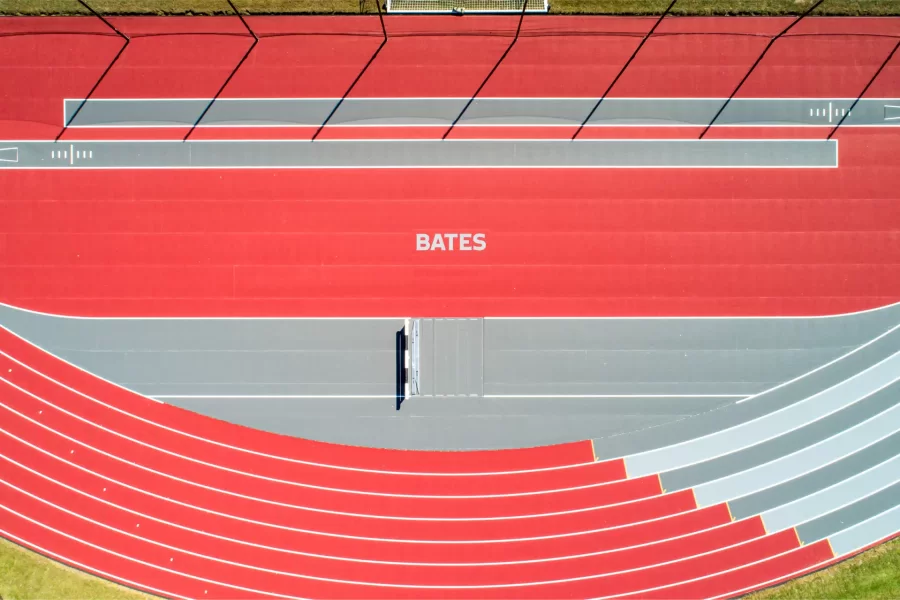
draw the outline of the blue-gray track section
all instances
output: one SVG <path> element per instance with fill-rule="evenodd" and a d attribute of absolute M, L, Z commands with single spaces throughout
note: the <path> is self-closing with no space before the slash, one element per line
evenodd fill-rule
<path fill-rule="evenodd" d="M 683 422 L 667 424 L 645 430 L 593 439 L 597 458 L 629 457 L 629 473 L 659 472 L 676 468 L 707 458 L 705 447 L 717 448 L 708 441 L 716 435 L 725 440 L 720 432 L 749 422 L 808 399 L 835 386 L 840 385 L 893 355 L 900 349 L 900 332 L 897 328 L 898 316 L 895 307 L 856 316 L 861 322 L 865 319 L 878 322 L 880 331 L 856 349 L 813 371 L 740 402 L 696 416 Z M 855 319 L 851 316 L 844 319 Z"/>
<path fill-rule="evenodd" d="M 838 164 L 838 140 L 795 139 L 791 140 L 685 139 L 639 140 L 626 139 L 604 140 L 394 140 L 372 139 L 368 140 L 229 140 L 149 141 L 0 141 L 0 169 L 314 169 L 337 168 L 633 168 L 836 168 Z"/>
<path fill-rule="evenodd" d="M 396 332 L 404 327 L 404 319 L 89 319 L 47 316 L 0 305 L 0 324 L 49 351 L 89 371 L 138 392 L 201 413 L 269 431 L 332 442 L 395 448 L 442 449 L 508 448 L 568 442 L 592 438 L 600 458 L 640 453 L 733 426 L 801 401 L 819 389 L 835 385 L 897 351 L 897 336 L 884 334 L 900 321 L 900 305 L 856 314 L 823 318 L 647 319 L 483 319 L 481 392 L 467 384 L 462 394 L 408 397 L 395 411 Z"/>
<path fill-rule="evenodd" d="M 469 98 L 353 98 L 259 99 L 221 98 L 209 105 L 210 99 L 69 99 L 64 102 L 65 122 L 72 127 L 189 127 L 199 122 L 200 126 L 231 127 L 318 127 L 328 119 L 329 126 L 449 126 L 462 112 Z M 715 119 L 718 126 L 834 126 L 843 119 L 842 126 L 900 126 L 900 99 L 862 99 L 851 109 L 855 99 L 827 98 L 736 98 L 727 103 L 725 98 L 606 98 L 586 123 L 590 126 L 706 126 L 724 105 L 724 111 Z M 595 98 L 476 98 L 463 113 L 456 126 L 579 126 L 597 102 Z"/>
<path fill-rule="evenodd" d="M 785 435 L 815 420 L 821 419 L 843 409 L 858 399 L 865 398 L 889 388 L 885 393 L 890 400 L 895 396 L 897 390 L 889 387 L 900 375 L 900 352 L 896 352 L 836 383 L 811 392 L 804 391 L 801 399 L 781 408 L 734 426 L 720 428 L 716 431 L 675 446 L 626 457 L 626 468 L 631 476 L 640 476 L 662 472 L 672 473 L 667 483 L 679 489 L 693 486 L 704 481 L 703 477 L 720 477 L 729 474 L 735 455 L 738 463 L 743 462 L 737 452 L 757 446 L 755 452 L 745 452 L 750 460 L 762 459 L 766 454 L 756 445 L 762 440 L 777 438 L 786 443 Z M 799 383 L 806 379 L 816 379 L 816 373 L 780 389 L 804 390 Z M 841 368 L 843 362 L 853 358 L 849 357 L 823 369 L 819 373 Z M 883 339 L 900 340 L 900 329 L 895 329 L 893 334 Z M 764 395 L 741 402 L 753 403 Z M 864 348 L 858 354 L 866 353 Z"/>
<path fill-rule="evenodd" d="M 744 450 L 709 460 L 661 475 L 663 487 L 670 491 L 693 487 L 699 505 L 711 505 L 775 486 L 825 466 L 869 445 L 889 437 L 900 430 L 900 383 L 894 383 L 876 392 L 851 403 L 847 407 L 819 420 L 812 420 L 807 425 L 768 440 L 762 441 Z M 885 448 L 893 453 L 899 449 L 895 440 Z"/>

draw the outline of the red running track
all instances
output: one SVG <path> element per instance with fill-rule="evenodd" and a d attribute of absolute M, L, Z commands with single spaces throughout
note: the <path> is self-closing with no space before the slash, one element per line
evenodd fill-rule
<path fill-rule="evenodd" d="M 899 134 L 877 128 L 839 131 L 841 168 L 833 170 L 494 171 L 166 172 L 0 172 L 0 301 L 42 311 L 83 315 L 204 316 L 767 315 L 809 315 L 863 310 L 900 300 Z M 60 130 L 62 98 L 84 96 L 122 44 L 94 19 L 0 19 L 0 32 L 45 34 L 0 37 L 6 59 L 0 67 L 0 139 L 52 139 Z M 473 93 L 508 43 L 516 21 L 510 18 L 460 19 L 390 17 L 391 40 L 352 92 L 358 96 L 465 96 Z M 596 96 L 602 93 L 653 19 L 527 18 L 523 36 L 481 93 L 491 96 Z M 223 96 L 340 96 L 380 43 L 375 18 L 297 18 L 253 17 L 250 23 L 264 35 L 303 33 L 264 39 L 225 90 Z M 236 19 L 121 18 L 113 21 L 135 39 L 93 97 L 212 97 L 248 44 Z M 678 19 L 666 20 L 613 90 L 616 96 L 727 96 L 784 19 Z M 809 19 L 775 45 L 742 89 L 741 96 L 857 96 L 889 52 L 900 29 L 898 19 Z M 416 252 L 416 233 L 485 233 L 485 252 Z M 869 97 L 900 97 L 900 58 L 898 54 L 870 87 Z M 716 129 L 712 136 L 824 137 L 824 129 Z M 590 130 L 590 137 L 696 135 L 695 130 Z M 184 130 L 102 130 L 102 137 L 182 137 Z M 311 132 L 241 130 L 241 136 L 307 135 Z M 234 136 L 234 130 L 203 129 L 197 137 Z M 98 135 L 97 130 L 69 130 L 66 140 Z M 540 135 L 569 134 L 568 129 L 545 128 Z M 510 131 L 480 130 L 479 135 L 511 135 Z M 336 127 L 325 135 L 353 135 Z"/>
<path fill-rule="evenodd" d="M 398 474 L 407 463 L 400 452 L 371 452 L 384 458 L 378 472 L 289 462 L 274 455 L 242 459 L 247 441 L 233 434 L 239 428 L 158 404 L 99 380 L 3 332 L 0 379 L 4 398 L 0 450 L 3 465 L 0 535 L 105 577 L 169 596 L 224 598 L 277 596 L 522 598 L 607 596 L 631 594 L 687 597 L 716 596 L 808 569 L 834 558 L 826 541 L 801 547 L 793 529 L 767 535 L 758 517 L 733 522 L 725 504 L 698 510 L 690 490 L 668 495 L 651 486 L 635 496 L 628 487 L 646 480 L 626 480 L 615 464 L 565 465 L 536 473 L 518 471 L 517 452 L 483 453 L 496 459 L 494 467 L 519 472 Z M 508 494 L 489 518 L 469 512 L 485 499 L 457 494 L 439 499 L 426 496 L 446 492 L 446 482 L 477 481 L 494 494 Z M 333 456 L 350 460 L 371 451 L 299 441 L 285 449 L 279 436 L 254 432 L 257 451 L 290 452 L 294 461 L 301 460 L 302 448 L 329 447 Z M 579 509 L 566 503 L 571 491 L 553 488 L 573 482 L 598 484 Z M 331 469 L 330 483 L 345 490 L 320 495 L 307 486 L 323 469 Z M 559 462 L 561 447 L 530 450 L 537 465 Z M 208 440 L 188 437 L 194 420 L 208 423 Z M 445 453 L 417 452 L 423 465 L 447 459 Z M 561 501 L 554 513 L 541 512 L 552 506 L 533 503 L 541 495 Z M 546 485 L 522 494 L 521 483 L 529 479 Z M 276 483 L 267 467 L 288 464 Z M 430 504 L 443 516 L 423 516 L 421 511 Z M 320 502 L 314 514 L 302 505 Z"/>

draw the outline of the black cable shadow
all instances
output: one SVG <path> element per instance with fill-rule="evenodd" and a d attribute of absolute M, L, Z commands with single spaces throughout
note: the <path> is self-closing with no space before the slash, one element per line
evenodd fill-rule
<path fill-rule="evenodd" d="M 484 79 L 445 132 L 440 139 L 445 140 L 484 87 L 514 46 L 519 38 L 523 22 L 527 7 L 528 0 L 522 0 L 522 7 L 514 37 L 511 42 Z"/>
<path fill-rule="evenodd" d="M 377 7 L 379 20 L 383 35 L 382 40 L 378 47 L 336 104 L 334 106 L 325 119 L 311 137 L 311 141 L 314 142 L 343 103 L 363 76 L 385 46 L 388 40 L 388 35 L 386 31 L 380 0 L 375 1 Z"/>
<path fill-rule="evenodd" d="M 258 43 L 260 39 L 244 19 L 231 0 L 226 0 L 231 8 L 238 17 L 244 26 L 253 38 L 253 41 L 250 46 L 213 97 L 192 125 L 190 129 L 181 141 L 186 142 L 190 136 L 211 108 L 215 102 L 244 63 Z"/>
<path fill-rule="evenodd" d="M 724 111 L 727 106 L 737 94 L 752 73 L 761 62 L 774 43 L 783 36 L 825 1 L 826 0 L 818 0 L 780 32 L 775 36 L 771 38 L 762 52 L 741 80 L 728 98 L 722 105 L 712 119 L 701 133 L 698 139 L 703 139 L 716 121 Z"/>
<path fill-rule="evenodd" d="M 585 127 L 596 111 L 607 96 L 638 54 L 645 43 L 653 36 L 654 32 L 671 10 L 678 0 L 673 0 L 659 17 L 649 31 L 645 34 L 635 50 L 617 74 L 604 93 L 597 101 L 591 110 L 579 126 L 571 138 L 571 140 L 575 140 L 580 133 Z"/>
<path fill-rule="evenodd" d="M 407 380 L 407 373 L 405 363 L 406 343 L 406 334 L 405 329 L 401 329 L 395 333 L 395 358 L 396 370 L 395 379 L 396 383 L 395 396 L 395 410 L 399 411 L 405 398 L 405 387 Z"/>
<path fill-rule="evenodd" d="M 95 83 L 84 99 L 81 101 L 70 119 L 64 119 L 63 127 L 57 135 L 54 142 L 58 142 L 66 131 L 70 123 L 74 122 L 75 119 L 110 71 L 122 55 L 131 41 L 129 37 L 120 31 L 91 7 L 82 0 L 76 0 L 114 32 L 117 36 L 121 37 L 126 41 Z"/>
<path fill-rule="evenodd" d="M 860 94 L 854 100 L 847 112 L 843 115 L 839 121 L 829 134 L 826 139 L 829 140 L 834 136 L 838 129 L 850 115 L 859 102 L 865 95 L 870 87 L 878 77 L 900 48 L 900 40 L 897 41 L 892 50 L 867 83 Z"/>

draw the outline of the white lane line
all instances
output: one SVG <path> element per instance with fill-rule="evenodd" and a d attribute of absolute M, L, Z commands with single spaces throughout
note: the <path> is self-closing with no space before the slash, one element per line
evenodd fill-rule
<path fill-rule="evenodd" d="M 753 399 L 796 382 L 828 367 L 852 355 L 884 338 L 900 328 L 900 323 L 885 332 L 866 342 L 856 347 L 852 350 L 830 361 L 792 379 L 737 402 L 742 403 Z M 853 375 L 854 377 L 871 369 L 891 357 L 890 356 L 860 372 Z"/>
<path fill-rule="evenodd" d="M 146 396 L 149 398 L 158 400 L 179 399 L 395 399 L 397 394 L 389 395 L 330 395 L 326 394 L 312 395 L 290 395 L 268 394 L 246 395 L 212 394 L 197 395 L 185 394 L 179 394 L 175 395 L 160 395 Z"/>
<path fill-rule="evenodd" d="M 49 501 L 35 496 L 1 479 L 1 483 L 60 512 L 77 518 L 100 528 L 117 533 L 150 545 L 164 548 L 209 561 L 263 573 L 316 581 L 321 581 L 339 584 L 385 588 L 418 589 L 457 589 L 464 590 L 521 588 L 526 587 L 555 585 L 583 581 L 600 580 L 622 575 L 675 564 L 717 554 L 721 552 L 759 542 L 763 538 L 757 537 L 692 555 L 650 565 L 623 570 L 582 576 L 539 581 L 530 581 L 501 584 L 466 585 L 435 585 L 388 583 L 338 579 L 260 567 L 232 561 L 170 545 L 137 535 L 97 521 L 54 504 Z M 1 508 L 19 517 L 58 533 L 55 529 L 1 504 Z M 226 583 L 220 585 L 238 588 Z"/>
<path fill-rule="evenodd" d="M 70 145 L 69 156 L 69 164 L 72 165 L 74 164 L 74 147 L 71 143 Z"/>
<path fill-rule="evenodd" d="M 649 519 L 624 524 L 579 531 L 528 537 L 497 539 L 459 540 L 437 540 L 381 538 L 312 530 L 252 519 L 191 504 L 170 497 L 157 494 L 149 490 L 144 486 L 137 487 L 94 471 L 55 455 L 44 449 L 0 428 L 0 432 L 40 453 L 80 471 L 143 495 L 162 501 L 215 516 L 277 530 L 325 537 L 363 541 L 386 542 L 401 544 L 458 545 L 527 542 L 575 537 L 625 529 L 635 526 L 658 522 L 710 509 L 698 507 Z M 211 491 L 218 492 L 214 488 L 165 474 L 159 473 L 162 477 Z M 65 439 L 71 439 L 27 417 L 20 415 L 27 420 Z M 133 464 L 112 455 L 108 456 L 127 464 Z M 152 473 L 151 469 L 137 465 L 131 465 Z M 412 521 L 423 520 L 416 518 L 408 518 Z M 364 518 L 380 518 L 365 515 Z M 333 513 L 335 511 L 318 511 Z M 269 504 L 279 504 L 270 501 Z"/>
<path fill-rule="evenodd" d="M 613 596 L 602 596 L 596 597 L 590 600 L 611 600 L 614 598 L 620 598 L 627 595 L 632 596 L 638 594 L 644 594 L 656 591 L 673 588 L 690 583 L 692 583 L 735 572 L 767 561 L 776 559 L 790 554 L 802 549 L 803 545 L 774 555 L 770 555 L 758 560 L 720 571 L 706 574 L 702 576 L 684 580 L 665 585 L 628 592 L 627 594 L 620 594 Z"/>
<path fill-rule="evenodd" d="M 685 316 L 678 317 L 666 316 L 641 316 L 629 317 L 605 316 L 485 316 L 483 320 L 521 320 L 525 321 L 544 320 L 594 321 L 620 321 L 624 322 L 647 321 L 670 321 L 674 322 L 691 321 L 714 321 L 719 320 L 742 321 L 758 321 L 762 320 L 783 321 L 810 321 L 826 319 L 839 319 L 886 310 L 896 307 L 900 308 L 900 301 L 852 312 L 820 315 L 790 316 L 781 316 L 777 315 L 767 316 Z M 59 315 L 59 318 L 106 320 L 122 319 L 165 320 L 167 317 L 84 317 Z M 34 312 L 49 317 L 57 317 L 52 313 Z M 212 318 L 196 317 L 198 321 Z M 17 310 L 28 311 L 20 308 L 9 306 Z M 241 319 L 239 316 L 233 319 Z"/>
<path fill-rule="evenodd" d="M 897 406 L 886 409 L 861 422 L 840 431 L 814 443 L 751 468 L 714 480 L 693 486 L 696 490 L 708 484 L 717 483 L 740 477 L 748 473 L 764 469 L 775 463 L 788 459 L 811 449 L 829 442 L 845 434 L 878 418 L 883 418 L 884 413 L 889 412 Z M 814 467 L 799 475 L 795 474 L 790 475 L 785 479 L 771 483 L 763 487 L 754 487 L 753 494 L 777 487 L 787 482 L 797 479 L 810 473 L 827 467 L 858 453 L 862 452 L 885 439 L 895 434 L 897 432 L 889 432 L 874 440 L 870 440 L 864 445 L 855 449 L 851 452 L 840 455 Z M 878 467 L 889 459 L 857 472 L 844 479 L 831 484 L 811 494 L 799 498 L 780 505 L 776 508 L 790 505 L 803 500 L 812 495 L 817 494 L 850 480 Z M 881 390 L 877 390 L 868 395 L 873 395 Z M 769 509 L 768 513 L 776 509 Z"/>
<path fill-rule="evenodd" d="M 747 398 L 748 394 L 483 394 L 482 398 L 560 398 L 583 399 L 617 399 L 640 398 L 653 398 L 660 399 L 675 398 L 679 399 L 702 398 Z"/>
<path fill-rule="evenodd" d="M 185 600 L 193 600 L 189 597 L 182 596 L 173 592 L 161 589 L 142 583 L 136 582 L 83 563 L 52 551 L 0 528 L 0 535 L 22 546 L 59 561 L 112 581 L 121 583 L 142 590 L 147 590 L 158 594 L 162 597 L 170 597 Z M 121 557 L 132 562 L 140 562 L 125 556 Z M 140 563 L 155 568 L 159 568 L 147 563 Z"/>
<path fill-rule="evenodd" d="M 0 350 L 1 354 L 21 366 L 69 391 L 117 412 L 167 431 L 216 446 L 241 452 L 260 457 L 269 458 L 290 463 L 347 471 L 391 475 L 432 476 L 440 477 L 457 476 L 465 477 L 480 476 L 511 475 L 546 472 L 581 467 L 588 467 L 598 463 L 594 461 L 549 467 L 508 471 L 458 472 L 391 471 L 328 464 L 275 455 L 240 447 L 209 439 L 170 427 L 166 425 L 144 418 L 103 402 L 69 386 L 45 374 Z M 114 387 L 134 395 L 139 398 L 143 396 L 110 381 L 101 378 L 61 358 L 53 357 L 57 360 L 105 382 Z M 52 357 L 52 354 L 7 329 L 10 334 Z"/>
<path fill-rule="evenodd" d="M 192 145 L 214 144 L 227 145 L 238 143 L 256 145 L 262 143 L 272 143 L 298 145 L 309 145 L 316 144 L 320 147 L 326 145 L 379 144 L 401 143 L 409 146 L 427 145 L 454 145 L 458 146 L 495 144 L 504 145 L 526 142 L 539 145 L 551 145 L 563 146 L 567 144 L 620 146 L 629 145 L 634 142 L 661 142 L 670 144 L 698 146 L 746 144 L 765 144 L 785 143 L 812 146 L 831 145 L 835 140 L 803 138 L 718 138 L 712 139 L 644 137 L 638 138 L 588 138 L 573 140 L 554 138 L 464 138 L 443 140 L 430 138 L 395 138 L 369 137 L 367 138 L 340 138 L 319 140 L 314 142 L 307 139 L 262 138 L 192 139 L 185 144 Z M 181 140 L 171 139 L 92 139 L 79 143 L 92 144 L 120 145 L 131 144 L 168 144 L 173 146 L 182 144 Z M 13 143 L 52 145 L 56 142 L 44 139 L 17 139 Z M 341 168 L 367 169 L 367 164 Z M 477 168 L 466 164 L 464 168 Z M 216 170 L 223 167 L 208 167 Z M 273 168 L 269 166 L 262 166 L 258 168 Z M 386 168 L 380 166 L 372 168 Z"/>
<path fill-rule="evenodd" d="M 814 402 L 816 398 L 863 375 L 890 360 L 900 356 L 900 352 L 895 352 L 877 363 L 827 388 L 805 397 L 798 401 L 760 416 L 708 434 L 666 446 L 627 456 L 626 460 L 670 450 L 674 448 L 692 444 L 696 441 L 720 435 L 726 432 L 744 427 L 752 423 L 772 418 L 773 416 L 791 409 Z M 733 448 L 714 456 L 706 456 L 698 460 L 667 469 L 667 471 L 677 470 L 689 466 L 715 459 L 737 452 L 745 450 L 763 442 L 780 437 L 819 421 L 836 412 L 853 405 L 871 395 L 900 381 L 900 374 L 897 378 L 893 379 L 876 390 L 868 393 L 861 398 L 857 398 L 846 404 L 835 408 L 829 412 L 814 419 L 806 421 L 786 431 L 782 431 L 763 439 L 756 438 L 753 444 Z"/>
<path fill-rule="evenodd" d="M 591 489 L 598 489 L 630 481 L 626 479 L 562 488 L 500 494 L 466 495 L 446 495 L 404 494 L 335 488 L 282 479 L 246 472 L 179 454 L 130 437 L 94 423 L 87 419 L 56 406 L 52 403 L 0 377 L 1 382 L 72 418 L 142 447 L 191 463 L 237 475 L 292 487 L 363 496 L 418 499 L 451 500 L 469 500 L 539 496 Z M 155 474 L 194 485 L 198 484 L 170 475 L 122 458 L 77 439 L 68 436 L 30 418 L 6 404 L 0 404 L 0 407 L 43 428 L 87 449 Z M 406 517 L 335 512 L 317 508 L 278 502 L 217 488 L 209 487 L 213 491 L 242 498 L 285 507 L 347 516 L 399 520 L 412 520 Z M 601 509 L 605 506 L 593 506 L 585 508 L 536 514 L 495 517 L 463 518 L 435 517 L 411 519 L 429 521 L 456 521 L 529 519 L 579 513 Z M 651 496 L 607 505 L 617 506 L 659 497 Z"/>
<path fill-rule="evenodd" d="M 732 320 L 739 321 L 776 320 L 778 321 L 791 320 L 797 321 L 846 318 L 900 307 L 900 300 L 876 307 L 849 312 L 818 315 L 784 316 L 777 315 L 763 316 L 638 316 L 631 317 L 611 316 L 545 316 L 541 317 L 529 316 L 484 316 L 484 320 L 611 320 L 627 322 L 642 321 L 658 321 L 662 320 L 675 322 L 686 321 Z M 403 321 L 407 316 L 393 316 L 355 317 L 351 316 L 307 317 L 288 316 L 279 317 L 229 316 L 195 316 L 191 317 L 165 316 L 81 316 L 46 312 L 17 306 L 0 300 L 0 307 L 4 307 L 17 311 L 58 319 L 93 321 L 280 321 L 329 321 L 333 320 L 352 321 Z M 15 336 L 24 339 L 13 331 L 0 325 Z M 35 344 L 28 342 L 34 347 L 41 348 Z"/>
<path fill-rule="evenodd" d="M 580 124 L 574 120 L 569 123 L 475 123 L 459 122 L 453 128 L 474 129 L 572 129 Z M 325 129 L 447 129 L 449 122 L 441 124 L 414 123 L 375 124 L 371 123 L 336 123 L 327 125 Z M 758 123 L 730 123 L 714 124 L 713 128 L 762 129 L 783 129 L 829 128 L 827 123 L 811 123 L 798 121 L 793 123 L 762 122 Z M 264 125 L 230 123 L 226 124 L 199 124 L 196 129 L 234 129 L 239 130 L 294 129 L 309 130 L 317 128 L 317 124 L 291 124 L 285 123 Z M 646 129 L 695 128 L 703 124 L 683 123 L 608 123 L 599 122 L 586 124 L 584 128 L 595 129 L 614 129 L 627 128 Z M 115 130 L 173 129 L 188 129 L 191 124 L 158 125 L 132 124 L 110 125 L 71 125 L 68 129 Z M 862 128 L 882 128 L 891 127 L 878 123 L 847 123 L 841 127 Z M 309 141 L 304 139 L 282 139 L 278 141 Z M 403 138 L 393 141 L 411 141 L 416 138 Z M 329 141 L 339 141 L 322 139 L 316 142 Z M 896 120 L 900 117 L 895 117 L 884 120 Z M 154 141 L 152 140 L 127 140 L 131 141 Z M 174 138 L 168 141 L 180 141 Z M 191 142 L 202 141 L 198 139 Z"/>
<path fill-rule="evenodd" d="M 92 495 L 84 491 L 57 480 L 1 454 L 0 458 L 32 474 L 69 491 L 115 509 L 168 526 L 215 539 L 249 547 L 286 554 L 346 562 L 403 566 L 443 567 L 498 566 L 557 562 L 616 553 L 623 551 L 649 547 L 664 543 L 687 538 L 727 527 L 734 522 L 728 522 L 667 538 L 656 539 L 649 542 L 578 554 L 511 561 L 477 562 L 423 562 L 393 561 L 355 558 L 316 553 L 255 543 L 194 528 L 137 511 Z"/>
<path fill-rule="evenodd" d="M 208 102 L 214 99 L 209 97 L 161 98 L 105 98 L 93 97 L 89 99 L 79 98 L 63 98 L 64 102 L 82 103 L 86 99 L 87 103 L 116 102 Z M 495 101 L 583 101 L 589 106 L 597 99 L 592 96 L 547 96 L 543 97 L 521 96 L 486 96 L 477 98 L 477 101 L 489 103 Z M 394 102 L 399 101 L 443 101 L 447 100 L 465 102 L 469 100 L 469 96 L 379 96 L 381 97 L 349 98 L 344 102 L 359 103 L 374 101 Z M 221 103 L 235 102 L 277 102 L 290 101 L 311 102 L 315 101 L 334 102 L 341 101 L 340 97 L 318 97 L 219 97 L 214 100 Z M 727 97 L 676 97 L 618 96 L 609 100 L 620 101 L 720 101 L 727 100 Z M 821 101 L 823 98 L 816 98 L 792 96 L 778 97 L 743 97 L 731 101 L 757 101 L 778 102 Z M 876 97 L 866 96 L 865 101 L 892 101 L 898 98 Z M 856 101 L 857 97 L 833 97 L 831 101 Z"/>

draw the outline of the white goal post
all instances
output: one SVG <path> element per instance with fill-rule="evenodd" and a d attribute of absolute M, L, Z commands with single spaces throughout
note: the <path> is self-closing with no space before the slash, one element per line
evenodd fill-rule
<path fill-rule="evenodd" d="M 397 14 L 496 14 L 521 13 L 523 8 L 522 0 L 387 0 L 387 12 Z M 549 0 L 526 0 L 527 4 L 525 8 L 525 13 L 547 13 L 549 9 Z"/>

